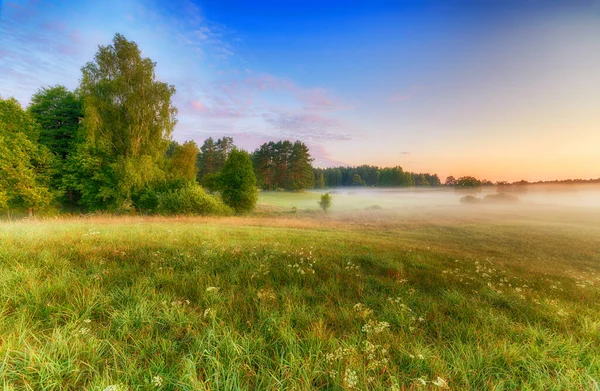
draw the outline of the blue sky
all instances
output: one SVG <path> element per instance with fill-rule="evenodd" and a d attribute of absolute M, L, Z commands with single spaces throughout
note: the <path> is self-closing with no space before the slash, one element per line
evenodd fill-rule
<path fill-rule="evenodd" d="M 307 142 L 319 166 L 346 164 L 402 165 L 405 169 L 449 175 L 473 175 L 494 180 L 545 179 L 600 176 L 600 3 L 595 0 L 561 0 L 301 1 L 203 1 L 177 0 L 168 2 L 131 0 L 86 1 L 0 1 L 0 96 L 15 96 L 25 107 L 38 87 L 59 84 L 76 89 L 82 65 L 91 60 L 99 45 L 108 44 L 117 31 L 137 42 L 144 54 L 157 62 L 157 77 L 176 86 L 179 116 L 174 138 L 179 141 L 192 139 L 201 144 L 206 137 L 233 136 L 237 144 L 251 151 L 266 140 L 297 139 Z"/>

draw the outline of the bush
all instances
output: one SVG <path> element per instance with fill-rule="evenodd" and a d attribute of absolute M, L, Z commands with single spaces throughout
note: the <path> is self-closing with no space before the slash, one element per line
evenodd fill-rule
<path fill-rule="evenodd" d="M 156 208 L 156 213 L 167 215 L 178 215 L 182 214 L 191 215 L 228 215 L 232 214 L 232 210 L 227 206 L 217 197 L 206 193 L 203 188 L 196 184 L 191 184 L 185 187 L 168 191 L 157 195 L 158 200 L 158 204 Z"/>
<path fill-rule="evenodd" d="M 480 199 L 476 197 L 471 195 L 466 195 L 468 196 L 461 197 L 460 200 L 461 203 L 466 203 L 473 204 L 481 202 L 481 200 Z"/>
<path fill-rule="evenodd" d="M 332 203 L 332 199 L 329 193 L 325 193 L 321 195 L 320 200 L 318 203 L 319 205 L 325 213 L 326 213 L 329 208 L 330 208 Z"/>

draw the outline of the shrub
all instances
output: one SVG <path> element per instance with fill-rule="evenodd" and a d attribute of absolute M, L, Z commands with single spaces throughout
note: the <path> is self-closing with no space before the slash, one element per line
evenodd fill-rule
<path fill-rule="evenodd" d="M 325 194 L 322 194 L 319 203 L 318 201 L 319 206 L 323 209 L 323 212 L 328 212 L 326 211 L 330 208 L 332 201 L 332 199 L 329 193 L 324 193 Z"/>
<path fill-rule="evenodd" d="M 478 198 L 474 196 L 470 195 L 467 195 L 460 198 L 460 200 L 461 203 L 466 203 L 473 204 L 481 202 L 482 201 Z"/>
<path fill-rule="evenodd" d="M 156 210 L 159 214 L 170 215 L 186 214 L 189 215 L 229 215 L 233 211 L 227 206 L 217 197 L 206 193 L 203 188 L 196 184 L 191 184 L 185 187 L 168 191 L 157 195 L 158 203 Z"/>

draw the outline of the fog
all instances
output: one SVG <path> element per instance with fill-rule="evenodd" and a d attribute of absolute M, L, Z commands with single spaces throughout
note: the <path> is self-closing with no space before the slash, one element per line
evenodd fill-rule
<path fill-rule="evenodd" d="M 577 211 L 588 210 L 595 213 L 600 212 L 600 184 L 573 184 L 569 185 L 547 184 L 528 185 L 505 192 L 500 196 L 495 186 L 483 188 L 478 192 L 457 192 L 453 189 L 445 188 L 412 188 L 406 189 L 392 188 L 340 188 L 328 190 L 314 190 L 313 193 L 329 192 L 333 198 L 332 212 L 343 212 L 360 210 L 389 212 L 426 211 L 430 212 L 446 210 L 453 210 L 457 211 L 474 210 L 478 213 L 501 210 L 524 211 L 570 210 Z M 307 200 L 295 205 L 299 208 L 315 208 L 314 200 Z M 469 196 L 471 203 L 460 202 L 462 197 Z"/>

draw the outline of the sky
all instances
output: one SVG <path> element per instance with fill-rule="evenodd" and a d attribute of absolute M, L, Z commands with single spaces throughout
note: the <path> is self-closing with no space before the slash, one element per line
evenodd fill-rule
<path fill-rule="evenodd" d="M 0 97 L 14 96 L 25 107 L 38 88 L 59 84 L 75 90 L 81 76 L 81 67 L 93 58 L 99 45 L 109 45 L 116 32 L 137 43 L 144 55 L 156 62 L 156 78 L 177 87 L 174 102 L 180 112 L 173 137 L 177 141 L 195 140 L 200 146 L 207 137 L 233 136 L 235 144 L 250 151 L 269 140 L 301 140 L 309 146 L 316 166 L 356 165 L 401 166 L 408 171 L 437 173 L 440 177 L 469 175 L 499 181 L 600 178 L 600 0 L 318 0 L 245 1 L 221 0 L 112 0 L 94 1 L 0 0 Z"/>

